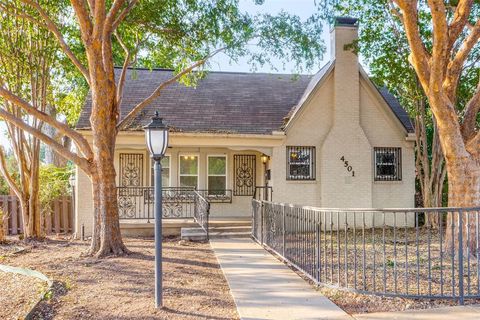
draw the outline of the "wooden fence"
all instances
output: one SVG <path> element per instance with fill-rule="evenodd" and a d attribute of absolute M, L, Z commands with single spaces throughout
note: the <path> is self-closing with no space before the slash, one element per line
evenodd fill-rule
<path fill-rule="evenodd" d="M 68 233 L 73 232 L 74 226 L 74 212 L 72 204 L 72 197 L 66 196 L 53 201 L 50 208 L 47 210 L 42 209 L 44 220 L 42 223 L 45 229 L 46 234 L 51 234 Z M 12 196 L 0 195 L 0 207 L 7 217 L 4 221 L 4 230 L 6 235 L 14 235 L 23 233 L 23 223 L 21 215 L 21 211 L 20 202 L 16 196 Z"/>

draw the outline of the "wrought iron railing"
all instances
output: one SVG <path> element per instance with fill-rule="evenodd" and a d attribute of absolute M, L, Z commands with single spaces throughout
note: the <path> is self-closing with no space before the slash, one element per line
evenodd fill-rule
<path fill-rule="evenodd" d="M 230 189 L 215 190 L 201 189 L 196 189 L 196 191 L 209 201 L 211 203 L 232 203 L 232 190 Z"/>
<path fill-rule="evenodd" d="M 148 221 L 154 218 L 154 191 L 153 187 L 118 187 L 117 192 L 119 211 L 119 219 L 145 219 Z M 193 188 L 177 187 L 167 187 L 162 189 L 163 206 L 162 204 L 163 214 L 163 218 L 193 218 L 194 216 L 196 201 L 196 196 Z"/>
<path fill-rule="evenodd" d="M 256 186 L 255 189 L 254 196 L 253 194 L 253 199 L 264 201 L 272 201 L 273 199 L 273 188 L 270 186 Z"/>
<path fill-rule="evenodd" d="M 463 304 L 465 299 L 480 298 L 480 237 L 479 208 L 392 209 L 379 210 L 351 209 L 344 210 L 334 209 L 324 209 L 252 200 L 252 235 L 254 239 L 288 263 L 316 284 L 342 288 L 361 293 L 409 298 L 454 299 Z M 426 215 L 438 215 L 440 223 L 436 228 L 422 224 Z"/>
<path fill-rule="evenodd" d="M 208 200 L 204 197 L 197 191 L 193 191 L 195 195 L 195 202 L 194 219 L 204 231 L 206 234 L 207 241 L 209 238 L 209 222 L 210 204 Z"/>

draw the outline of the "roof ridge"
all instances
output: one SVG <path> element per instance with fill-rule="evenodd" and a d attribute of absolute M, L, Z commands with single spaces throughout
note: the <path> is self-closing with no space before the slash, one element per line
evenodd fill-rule
<path fill-rule="evenodd" d="M 279 73 L 257 72 L 235 71 L 226 71 L 208 70 L 204 70 L 209 73 L 226 74 L 234 74 L 257 75 L 262 75 L 285 76 L 306 76 L 311 77 L 315 75 L 316 73 L 315 74 L 287 73 Z M 128 67 L 129 70 L 134 70 L 157 71 L 170 71 L 172 72 L 176 70 L 169 68 L 154 67 L 156 68 L 140 67 Z M 115 65 L 114 69 L 120 70 L 124 68 L 121 66 L 116 66 Z M 199 72 L 195 70 L 194 70 L 191 72 Z"/>

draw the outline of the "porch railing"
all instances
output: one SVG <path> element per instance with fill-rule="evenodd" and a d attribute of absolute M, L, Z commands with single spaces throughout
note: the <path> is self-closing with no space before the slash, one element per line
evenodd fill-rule
<path fill-rule="evenodd" d="M 324 209 L 254 200 L 252 202 L 252 237 L 263 246 L 273 252 L 316 284 L 341 288 L 361 293 L 408 298 L 453 299 L 463 304 L 465 299 L 480 298 L 480 208 L 387 209 L 383 210 L 347 209 Z M 435 228 L 424 223 L 426 216 L 437 218 L 440 223 Z"/>
<path fill-rule="evenodd" d="M 270 186 L 256 186 L 255 189 L 253 197 L 253 199 L 267 201 L 273 201 L 273 188 Z"/>
<path fill-rule="evenodd" d="M 117 187 L 117 194 L 119 210 L 119 219 L 143 219 L 148 221 L 154 218 L 154 191 L 153 187 L 145 187 Z M 163 218 L 193 218 L 194 216 L 196 201 L 196 196 L 193 188 L 186 188 L 182 187 L 174 188 L 167 187 L 162 189 L 163 205 Z"/>
<path fill-rule="evenodd" d="M 203 196 L 197 191 L 193 191 L 195 195 L 195 200 L 194 219 L 204 231 L 206 234 L 207 241 L 209 238 L 209 220 L 210 206 L 210 202 Z"/>

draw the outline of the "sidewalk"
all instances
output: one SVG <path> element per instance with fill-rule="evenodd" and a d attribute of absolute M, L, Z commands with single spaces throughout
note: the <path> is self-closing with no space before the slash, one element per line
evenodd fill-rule
<path fill-rule="evenodd" d="M 415 310 L 399 312 L 374 313 L 368 314 L 354 315 L 355 319 L 364 320 L 378 320 L 382 319 L 395 320 L 452 320 L 456 319 L 467 320 L 476 320 L 480 319 L 480 305 L 473 305 L 469 306 L 462 306 L 439 308 L 424 310 Z"/>
<path fill-rule="evenodd" d="M 286 320 L 297 319 L 351 319 L 351 317 L 332 302 L 315 290 L 295 273 L 250 239 L 212 239 L 210 242 L 228 282 L 241 319 L 245 320 L 276 319 Z"/>

